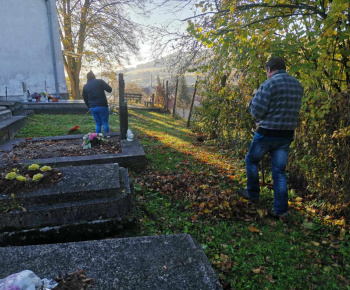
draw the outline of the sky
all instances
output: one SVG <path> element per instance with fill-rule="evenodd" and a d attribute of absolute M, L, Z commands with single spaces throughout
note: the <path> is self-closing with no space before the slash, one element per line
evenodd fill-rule
<path fill-rule="evenodd" d="M 176 7 L 166 6 L 161 7 L 147 6 L 150 12 L 149 17 L 141 17 L 133 13 L 130 16 L 132 20 L 143 25 L 150 25 L 158 27 L 161 27 L 172 22 L 171 29 L 176 29 L 180 28 L 183 32 L 187 26 L 187 22 L 182 20 L 192 16 L 194 12 L 187 6 L 182 9 L 181 5 L 174 6 Z M 153 50 L 152 43 L 154 44 L 154 39 L 150 38 L 150 36 L 146 34 L 145 39 L 149 39 L 141 43 L 140 44 L 140 58 L 132 57 L 131 60 L 131 64 L 126 67 L 132 67 L 142 63 L 146 63 L 154 59 L 152 54 Z"/>

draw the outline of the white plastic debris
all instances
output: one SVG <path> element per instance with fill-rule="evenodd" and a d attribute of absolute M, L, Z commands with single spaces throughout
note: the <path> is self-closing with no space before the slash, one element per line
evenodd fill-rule
<path fill-rule="evenodd" d="M 40 278 L 31 271 L 29 270 L 25 270 L 18 273 L 16 273 L 4 278 L 5 279 L 0 279 L 0 290 L 37 290 L 42 289 L 43 285 L 43 284 Z"/>
<path fill-rule="evenodd" d="M 43 284 L 44 289 L 47 290 L 55 288 L 58 284 L 55 280 L 45 278 L 41 280 Z"/>

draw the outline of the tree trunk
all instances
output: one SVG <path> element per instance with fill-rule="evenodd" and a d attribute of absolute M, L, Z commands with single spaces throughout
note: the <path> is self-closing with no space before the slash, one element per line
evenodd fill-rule
<path fill-rule="evenodd" d="M 70 97 L 74 99 L 79 99 L 82 97 L 80 91 L 80 86 L 79 88 L 80 82 L 79 77 L 81 65 L 81 59 L 77 59 L 74 57 L 69 56 L 65 56 L 64 59 L 64 64 L 71 86 L 71 90 Z"/>
<path fill-rule="evenodd" d="M 78 99 L 82 98 L 80 91 L 79 84 L 80 86 L 79 73 L 74 73 L 76 74 L 72 75 L 71 82 L 71 97 L 74 99 Z"/>
<path fill-rule="evenodd" d="M 84 45 L 86 37 L 87 17 L 88 10 L 91 4 L 91 0 L 85 0 L 84 5 L 81 11 L 80 18 L 80 24 L 78 34 L 78 40 L 77 47 L 75 47 L 72 36 L 72 12 L 71 1 L 63 1 L 63 10 L 61 11 L 63 19 L 63 27 L 60 26 L 59 28 L 61 40 L 65 51 L 72 53 L 77 53 L 76 56 L 69 55 L 65 55 L 63 59 L 64 61 L 64 66 L 71 84 L 71 92 L 70 96 L 74 99 L 78 99 L 81 98 L 80 90 L 79 86 L 80 82 L 79 78 L 81 67 L 82 61 L 81 57 L 84 52 Z"/>

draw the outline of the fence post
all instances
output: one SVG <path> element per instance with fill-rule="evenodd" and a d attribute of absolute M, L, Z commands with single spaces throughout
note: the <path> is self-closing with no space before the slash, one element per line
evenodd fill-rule
<path fill-rule="evenodd" d="M 197 85 L 198 81 L 196 81 L 195 84 L 193 95 L 190 109 L 188 118 L 187 127 L 187 129 L 190 125 L 190 120 L 191 116 L 194 103 L 194 101 L 196 93 Z"/>
<path fill-rule="evenodd" d="M 120 139 L 125 141 L 127 132 L 128 126 L 128 116 L 127 103 L 124 98 L 125 92 L 125 84 L 122 73 L 120 73 L 119 76 L 119 111 L 120 131 Z"/>
<path fill-rule="evenodd" d="M 178 76 L 176 79 L 175 95 L 174 102 L 173 113 L 173 117 L 175 116 L 176 108 L 177 93 L 178 87 Z"/>
<path fill-rule="evenodd" d="M 168 100 L 169 102 L 168 97 L 168 80 L 166 81 L 166 85 L 165 100 L 165 111 L 168 111 Z"/>

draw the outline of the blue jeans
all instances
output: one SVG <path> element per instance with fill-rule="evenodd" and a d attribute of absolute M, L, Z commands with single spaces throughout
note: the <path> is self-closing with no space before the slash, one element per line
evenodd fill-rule
<path fill-rule="evenodd" d="M 109 112 L 108 107 L 94 107 L 89 109 L 94 118 L 96 125 L 96 129 L 95 127 L 96 133 L 101 133 L 101 127 L 103 124 L 104 131 L 105 133 L 109 133 Z"/>
<path fill-rule="evenodd" d="M 287 181 L 285 171 L 290 145 L 294 138 L 276 137 L 268 137 L 255 133 L 254 137 L 247 155 L 246 156 L 247 185 L 247 193 L 250 198 L 257 200 L 259 199 L 260 190 L 259 183 L 259 171 L 258 166 L 264 155 L 270 153 L 272 165 L 272 172 L 274 196 L 274 210 L 276 214 L 282 214 L 287 212 L 288 208 L 288 204 Z"/>

